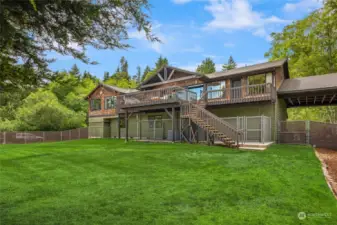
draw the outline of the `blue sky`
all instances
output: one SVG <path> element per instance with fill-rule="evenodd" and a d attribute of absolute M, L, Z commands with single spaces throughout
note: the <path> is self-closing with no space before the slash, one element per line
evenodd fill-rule
<path fill-rule="evenodd" d="M 223 63 L 227 62 L 229 56 L 232 55 L 239 67 L 266 61 L 264 54 L 270 47 L 270 33 L 280 31 L 286 25 L 297 19 L 302 18 L 322 5 L 321 0 L 221 0 L 150 0 L 152 7 L 150 16 L 153 23 L 153 32 L 161 39 L 162 43 L 151 43 L 147 41 L 143 34 L 136 31 L 130 30 L 130 43 L 134 48 L 127 50 L 98 50 L 88 47 L 87 54 L 91 60 L 99 62 L 99 65 L 87 65 L 69 56 L 64 56 L 54 53 L 49 55 L 57 60 L 49 66 L 53 70 L 68 70 L 75 62 L 83 73 L 84 69 L 101 79 L 105 71 L 112 73 L 116 70 L 121 56 L 125 56 L 128 61 L 130 74 L 135 74 L 138 64 L 143 70 L 147 64 L 154 68 L 154 63 L 160 55 L 168 58 L 170 65 L 190 70 L 194 70 L 204 58 L 211 57 L 214 61 L 218 71 Z"/>

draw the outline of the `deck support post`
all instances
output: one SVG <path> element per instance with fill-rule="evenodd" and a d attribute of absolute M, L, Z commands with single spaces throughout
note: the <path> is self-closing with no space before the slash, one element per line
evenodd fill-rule
<path fill-rule="evenodd" d="M 141 126 L 139 113 L 138 112 L 136 116 L 137 124 L 137 135 L 139 141 L 141 138 Z"/>
<path fill-rule="evenodd" d="M 118 114 L 117 121 L 117 125 L 118 135 L 118 139 L 122 138 L 121 137 L 120 124 L 120 114 Z"/>
<path fill-rule="evenodd" d="M 176 128 L 176 116 L 175 109 L 176 108 L 172 107 L 172 134 L 173 138 L 172 136 L 172 141 L 175 142 Z"/>
<path fill-rule="evenodd" d="M 129 115 L 128 117 L 128 111 L 126 111 L 125 114 L 125 127 L 126 131 L 125 136 L 125 142 L 128 142 L 128 132 L 129 128 L 128 123 L 128 119 Z"/>

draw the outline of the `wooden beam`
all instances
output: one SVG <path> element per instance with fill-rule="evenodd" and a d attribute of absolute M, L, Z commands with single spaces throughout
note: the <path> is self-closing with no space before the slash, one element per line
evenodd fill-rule
<path fill-rule="evenodd" d="M 164 109 L 170 118 L 172 119 L 172 114 L 169 112 L 167 108 L 164 108 Z"/>
<path fill-rule="evenodd" d="M 314 105 L 316 101 L 316 95 L 314 98 Z"/>
<path fill-rule="evenodd" d="M 294 105 L 293 100 L 292 102 L 291 98 L 288 98 L 288 101 L 293 105 Z"/>
<path fill-rule="evenodd" d="M 300 105 L 301 105 L 299 96 L 297 99 L 297 100 L 299 104 Z"/>
<path fill-rule="evenodd" d="M 163 83 L 165 81 L 159 73 L 157 73 L 157 75 L 160 79 Z"/>
<path fill-rule="evenodd" d="M 118 139 L 122 138 L 121 137 L 120 126 L 120 116 L 118 113 L 117 123 L 118 135 Z"/>
<path fill-rule="evenodd" d="M 142 85 L 141 88 L 144 88 L 156 86 L 169 83 L 181 81 L 192 79 L 198 78 L 198 76 L 194 75 L 190 75 L 192 76 L 183 77 L 171 80 L 169 80 L 157 83 Z"/>
<path fill-rule="evenodd" d="M 325 99 L 326 95 L 324 95 L 322 100 L 321 102 L 323 105 L 323 103 Z"/>
<path fill-rule="evenodd" d="M 308 105 L 308 97 L 306 95 L 306 105 Z"/>
<path fill-rule="evenodd" d="M 176 125 L 175 127 L 176 123 L 176 116 L 175 109 L 176 108 L 172 107 L 172 132 L 173 138 L 172 136 L 172 141 L 175 142 L 175 135 L 176 131 L 175 133 Z"/>
<path fill-rule="evenodd" d="M 175 71 L 174 69 L 173 69 L 170 74 L 167 80 L 170 80 L 173 75 Z"/>
<path fill-rule="evenodd" d="M 167 80 L 168 76 L 167 78 L 167 69 L 168 68 L 164 67 L 164 80 Z"/>
<path fill-rule="evenodd" d="M 336 94 L 334 94 L 331 99 L 330 98 L 329 104 L 331 104 L 333 100 L 336 96 Z"/>

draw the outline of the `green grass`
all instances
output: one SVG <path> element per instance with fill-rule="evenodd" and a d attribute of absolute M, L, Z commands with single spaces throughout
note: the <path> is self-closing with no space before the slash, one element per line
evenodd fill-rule
<path fill-rule="evenodd" d="M 127 224 L 273 224 L 332 224 L 337 221 L 337 204 L 323 177 L 320 164 L 315 156 L 312 148 L 303 146 L 274 145 L 264 152 L 242 151 L 217 147 L 183 144 L 160 144 L 131 142 L 126 144 L 120 140 L 87 140 L 53 143 L 21 145 L 0 145 L 0 189 L 0 216 L 1 224 L 7 225 L 32 224 Z M 328 217 L 311 216 L 304 220 L 299 220 L 296 215 L 301 211 L 309 213 L 328 213 Z"/>

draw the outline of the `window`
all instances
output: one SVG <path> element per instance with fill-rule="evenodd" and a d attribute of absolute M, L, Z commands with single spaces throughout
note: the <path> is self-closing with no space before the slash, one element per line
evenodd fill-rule
<path fill-rule="evenodd" d="M 109 97 L 105 97 L 105 102 L 104 106 L 105 104 L 105 109 L 110 109 L 115 108 L 116 97 L 115 96 L 111 96 Z"/>
<path fill-rule="evenodd" d="M 224 90 L 226 86 L 226 82 L 224 81 L 219 81 L 221 82 L 216 82 L 208 84 L 207 89 L 209 91 L 208 94 L 208 99 L 220 98 L 224 97 L 225 92 L 224 91 Z"/>
<path fill-rule="evenodd" d="M 248 76 L 248 84 L 251 85 L 265 84 L 266 82 L 266 75 L 264 74 L 259 74 L 261 75 Z"/>
<path fill-rule="evenodd" d="M 199 100 L 201 98 L 203 90 L 203 86 L 195 86 L 191 87 L 188 87 L 188 90 L 193 92 L 197 94 L 197 100 Z"/>
<path fill-rule="evenodd" d="M 149 128 L 154 128 L 155 125 L 155 128 L 162 128 L 162 116 L 148 116 Z"/>
<path fill-rule="evenodd" d="M 255 95 L 264 94 L 266 91 L 266 76 L 265 74 L 262 74 L 258 75 L 248 76 L 248 85 L 247 87 L 249 96 L 250 95 Z"/>
<path fill-rule="evenodd" d="M 90 105 L 91 111 L 100 110 L 101 110 L 101 99 L 91 99 L 91 101 Z"/>

